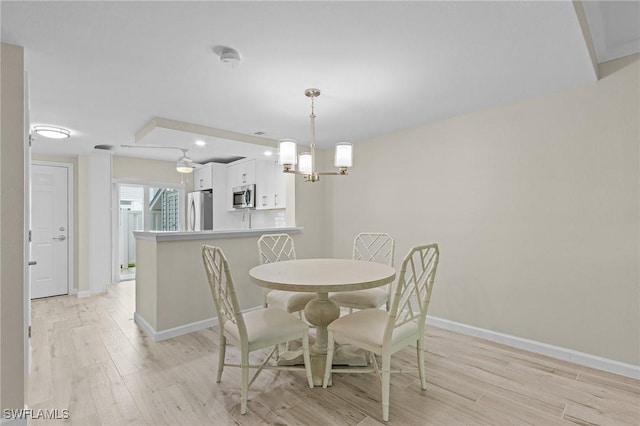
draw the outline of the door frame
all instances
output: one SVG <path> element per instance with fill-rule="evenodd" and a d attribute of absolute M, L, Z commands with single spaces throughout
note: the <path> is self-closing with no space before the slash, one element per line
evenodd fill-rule
<path fill-rule="evenodd" d="M 67 169 L 67 214 L 69 223 L 68 224 L 67 269 L 68 279 L 67 292 L 69 295 L 78 293 L 78 290 L 75 285 L 75 247 L 74 243 L 75 239 L 75 232 L 74 197 L 74 167 L 73 163 L 59 162 L 32 160 L 31 166 L 39 166 L 62 167 Z"/>

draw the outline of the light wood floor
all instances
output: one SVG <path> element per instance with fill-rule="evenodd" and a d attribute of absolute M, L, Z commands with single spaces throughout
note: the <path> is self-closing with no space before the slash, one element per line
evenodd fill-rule
<path fill-rule="evenodd" d="M 303 373 L 264 371 L 249 391 L 249 413 L 243 416 L 239 412 L 239 369 L 225 368 L 221 385 L 216 383 L 217 333 L 210 329 L 156 343 L 150 340 L 133 322 L 134 302 L 134 282 L 124 282 L 110 287 L 107 294 L 83 299 L 69 295 L 33 301 L 32 371 L 29 381 L 29 409 L 69 409 L 71 418 L 63 423 L 82 425 L 264 425 L 381 425 L 380 385 L 375 375 L 334 375 L 334 387 L 308 389 Z M 640 425 L 640 382 L 432 327 L 427 327 L 426 356 L 428 390 L 421 391 L 417 374 L 392 374 L 390 424 L 403 425 L 451 424 L 513 425 L 530 424 L 536 425 L 573 424 Z M 415 365 L 415 349 L 409 348 L 394 356 L 395 367 Z M 33 420 L 30 425 L 57 423 L 53 421 Z M 227 356 L 238 356 L 238 350 L 229 346 Z"/>

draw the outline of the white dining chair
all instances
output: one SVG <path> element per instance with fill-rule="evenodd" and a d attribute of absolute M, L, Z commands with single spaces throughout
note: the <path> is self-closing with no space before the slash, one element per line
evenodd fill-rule
<path fill-rule="evenodd" d="M 375 357 L 371 355 L 372 368 L 341 370 L 349 373 L 374 372 L 381 377 L 383 420 L 389 421 L 389 399 L 390 373 L 403 372 L 407 371 L 390 371 L 391 355 L 407 346 L 416 344 L 418 369 L 422 390 L 426 389 L 426 383 L 424 367 L 424 333 L 426 316 L 439 260 L 439 249 L 437 244 L 428 244 L 412 248 L 404 259 L 389 312 L 378 309 L 364 309 L 337 319 L 328 326 L 328 346 L 323 387 L 327 387 L 332 372 L 339 372 L 339 369 L 332 369 L 333 353 L 336 340 L 343 344 L 350 344 L 382 357 L 382 366 L 381 371 Z"/>
<path fill-rule="evenodd" d="M 241 384 L 241 414 L 246 414 L 247 410 L 248 389 L 263 369 L 270 369 L 296 371 L 305 371 L 309 386 L 313 389 L 313 382 L 310 363 L 308 325 L 303 321 L 278 308 L 265 308 L 244 313 L 240 310 L 227 260 L 222 250 L 218 247 L 204 245 L 202 249 L 203 260 L 218 317 L 219 331 L 219 357 L 216 383 L 220 383 L 224 367 L 240 367 L 242 379 Z M 276 366 L 267 363 L 277 352 L 279 344 L 302 338 L 304 367 Z M 240 348 L 241 356 L 240 364 L 225 363 L 226 344 L 228 343 Z M 249 354 L 254 351 L 266 348 L 274 347 L 261 365 L 249 365 Z M 250 382 L 248 376 L 250 367 L 257 370 Z"/>
<path fill-rule="evenodd" d="M 295 247 L 293 239 L 287 234 L 266 234 L 261 236 L 258 240 L 258 246 L 259 260 L 261 264 L 296 259 Z M 271 290 L 265 293 L 264 300 L 264 307 L 277 307 L 291 313 L 298 312 L 301 319 L 301 313 L 304 309 L 307 303 L 315 297 L 314 293 L 293 292 L 277 290 Z"/>
<path fill-rule="evenodd" d="M 388 233 L 360 233 L 355 237 L 353 245 L 353 252 L 352 259 L 359 260 L 377 262 L 392 266 L 394 261 L 395 241 Z M 362 290 L 332 293 L 329 297 L 341 307 L 349 308 L 349 312 L 356 309 L 378 308 L 386 304 L 387 311 L 388 309 L 391 290 L 391 283 L 386 286 Z"/>

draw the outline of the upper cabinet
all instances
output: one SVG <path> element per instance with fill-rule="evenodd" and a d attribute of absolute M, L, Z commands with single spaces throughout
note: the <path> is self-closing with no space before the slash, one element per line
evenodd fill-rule
<path fill-rule="evenodd" d="M 256 166 L 256 209 L 260 210 L 265 209 L 279 209 L 286 208 L 286 188 L 284 174 L 276 161 L 264 160 L 258 160 Z"/>
<path fill-rule="evenodd" d="M 227 186 L 231 188 L 239 186 L 254 184 L 256 183 L 256 159 L 251 159 L 249 160 L 242 160 L 233 163 L 227 166 Z"/>
<path fill-rule="evenodd" d="M 286 208 L 286 191 L 285 176 L 277 162 L 272 160 L 260 160 L 252 159 L 250 160 L 241 160 L 228 165 L 227 170 L 227 209 L 230 211 L 234 210 L 232 204 L 232 196 L 233 188 L 244 185 L 255 184 L 255 206 L 257 210 L 280 209 Z"/>
<path fill-rule="evenodd" d="M 256 184 L 256 159 L 245 159 L 229 164 L 227 167 L 227 192 L 226 196 L 227 202 L 227 211 L 234 211 L 232 199 L 232 194 L 235 187 L 253 184 Z"/>
<path fill-rule="evenodd" d="M 193 172 L 193 178 L 194 190 L 198 191 L 203 190 L 209 190 L 213 188 L 213 168 L 211 164 L 207 164 L 197 168 Z"/>
<path fill-rule="evenodd" d="M 274 161 L 275 175 L 275 182 L 274 205 L 275 208 L 286 208 L 286 199 L 287 201 L 286 192 L 287 186 L 286 184 L 287 178 L 293 178 L 293 176 L 285 174 L 282 170 L 282 166 L 279 165 L 277 161 Z"/>

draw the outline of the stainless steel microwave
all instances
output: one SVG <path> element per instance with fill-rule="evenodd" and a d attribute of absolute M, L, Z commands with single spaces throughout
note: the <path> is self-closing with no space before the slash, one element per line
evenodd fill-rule
<path fill-rule="evenodd" d="M 245 185 L 232 188 L 232 204 L 234 208 L 239 209 L 251 209 L 255 208 L 255 184 Z"/>

